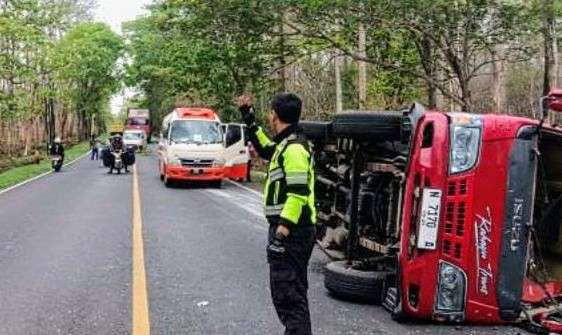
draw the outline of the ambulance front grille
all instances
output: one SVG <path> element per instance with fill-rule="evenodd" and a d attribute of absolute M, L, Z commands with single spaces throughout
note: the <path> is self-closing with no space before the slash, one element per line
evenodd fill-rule
<path fill-rule="evenodd" d="M 183 166 L 199 168 L 211 167 L 213 165 L 214 161 L 213 159 L 182 159 L 181 161 Z"/>

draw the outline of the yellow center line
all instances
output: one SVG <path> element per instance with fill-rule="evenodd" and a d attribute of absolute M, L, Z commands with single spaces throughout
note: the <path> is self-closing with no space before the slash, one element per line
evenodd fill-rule
<path fill-rule="evenodd" d="M 132 221 L 133 227 L 132 232 L 133 234 L 132 267 L 132 335 L 150 335 L 149 310 L 147 292 L 146 277 L 144 257 L 143 239 L 142 232 L 142 217 L 140 196 L 137 169 L 135 164 L 133 167 L 133 216 Z"/>

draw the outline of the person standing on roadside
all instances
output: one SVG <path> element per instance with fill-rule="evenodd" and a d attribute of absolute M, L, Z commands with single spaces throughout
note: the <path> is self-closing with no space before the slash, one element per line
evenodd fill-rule
<path fill-rule="evenodd" d="M 90 142 L 91 150 L 91 160 L 98 160 L 99 156 L 99 140 L 93 135 L 92 134 Z"/>
<path fill-rule="evenodd" d="M 309 144 L 299 126 L 302 104 L 299 97 L 291 93 L 278 93 L 271 102 L 272 111 L 268 117 L 269 123 L 276 135 L 271 141 L 261 127 L 257 126 L 251 97 L 245 95 L 238 97 L 236 101 L 245 124 L 248 126 L 250 139 L 258 155 L 269 162 L 264 189 L 264 208 L 269 227 L 267 257 L 270 269 L 270 287 L 273 303 L 281 323 L 285 326 L 285 335 L 308 335 L 312 333 L 307 294 L 308 286 L 307 269 L 315 241 L 316 208 L 315 207 L 313 159 Z"/>

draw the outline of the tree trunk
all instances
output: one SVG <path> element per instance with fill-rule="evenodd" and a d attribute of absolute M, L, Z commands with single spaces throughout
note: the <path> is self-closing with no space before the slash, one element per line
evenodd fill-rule
<path fill-rule="evenodd" d="M 561 83 L 560 82 L 560 62 L 558 44 L 558 33 L 556 30 L 557 26 L 556 21 L 556 19 L 553 20 L 552 31 L 553 40 L 552 43 L 553 50 L 554 66 L 554 81 L 553 86 L 555 87 L 559 87 Z"/>
<path fill-rule="evenodd" d="M 338 113 L 342 112 L 343 107 L 342 88 L 341 78 L 340 65 L 340 57 L 335 55 L 334 60 L 334 73 L 335 79 L 336 101 L 336 113 Z"/>
<path fill-rule="evenodd" d="M 358 63 L 358 82 L 359 104 L 359 109 L 366 109 L 367 95 L 367 66 L 366 62 L 360 60 Z M 358 55 L 362 58 L 366 58 L 366 31 L 364 25 L 360 22 L 358 30 Z"/>
<path fill-rule="evenodd" d="M 286 67 L 287 66 L 286 62 L 285 51 L 286 53 L 285 46 L 285 39 L 284 32 L 285 34 L 284 19 L 284 14 L 282 11 L 280 14 L 279 26 L 278 28 L 280 33 L 279 38 L 279 68 L 278 72 L 279 84 L 279 91 L 286 92 L 287 88 Z"/>
<path fill-rule="evenodd" d="M 547 95 L 555 84 L 556 78 L 556 64 L 554 52 L 554 27 L 555 23 L 554 6 L 554 0 L 544 0 L 544 25 L 543 29 L 544 45 L 544 70 L 543 91 L 543 95 Z"/>
<path fill-rule="evenodd" d="M 501 113 L 505 95 L 504 78 L 503 46 L 499 45 L 493 49 L 491 57 L 492 57 L 492 83 L 493 105 L 492 111 L 495 113 Z"/>
<path fill-rule="evenodd" d="M 433 50 L 431 41 L 425 34 L 421 43 L 421 56 L 425 73 L 427 77 L 436 82 L 438 81 L 435 61 L 434 56 L 432 50 Z M 434 110 L 437 106 L 437 89 L 433 82 L 428 81 L 426 84 L 426 91 L 428 107 Z"/>

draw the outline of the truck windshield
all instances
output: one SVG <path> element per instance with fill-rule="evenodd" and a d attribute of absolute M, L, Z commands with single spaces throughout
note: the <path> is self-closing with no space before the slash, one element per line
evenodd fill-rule
<path fill-rule="evenodd" d="M 129 133 L 125 132 L 123 136 L 124 139 L 127 140 L 135 140 L 143 138 L 141 133 Z"/>
<path fill-rule="evenodd" d="M 191 120 L 182 120 L 173 122 L 170 132 L 170 140 L 177 143 L 192 143 L 201 144 L 222 143 L 222 132 L 219 123 L 213 121 Z"/>
<path fill-rule="evenodd" d="M 148 119 L 144 118 L 136 117 L 132 117 L 134 118 L 129 118 L 127 121 L 127 125 L 132 125 L 143 126 L 148 124 Z"/>

